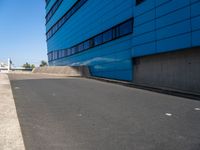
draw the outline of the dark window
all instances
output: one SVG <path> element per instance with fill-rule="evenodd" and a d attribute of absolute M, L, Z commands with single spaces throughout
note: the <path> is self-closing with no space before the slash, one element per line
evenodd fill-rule
<path fill-rule="evenodd" d="M 85 41 L 84 44 L 84 50 L 88 49 L 89 47 L 90 49 L 90 41 L 88 40 L 89 41 Z"/>
<path fill-rule="evenodd" d="M 114 30 L 115 34 L 114 33 L 115 37 L 116 38 L 120 37 L 120 29 L 118 25 L 117 28 L 116 26 Z"/>
<path fill-rule="evenodd" d="M 89 41 L 90 45 L 90 48 L 94 47 L 94 39 L 92 37 Z"/>
<path fill-rule="evenodd" d="M 107 42 L 112 40 L 113 38 L 113 30 L 111 29 L 103 33 L 103 42 Z"/>
<path fill-rule="evenodd" d="M 61 53 L 61 57 L 65 57 L 65 50 L 62 50 Z"/>
<path fill-rule="evenodd" d="M 82 43 L 78 45 L 78 51 L 80 52 L 84 50 L 84 43 Z"/>
<path fill-rule="evenodd" d="M 72 47 L 71 50 L 71 54 L 75 54 L 76 50 L 76 47 Z"/>
<path fill-rule="evenodd" d="M 67 55 L 67 50 L 65 48 L 64 52 L 64 56 L 62 57 L 66 57 Z"/>
<path fill-rule="evenodd" d="M 71 49 L 67 49 L 67 56 L 70 56 L 72 53 Z"/>
<path fill-rule="evenodd" d="M 128 21 L 124 23 L 119 26 L 119 36 L 121 36 L 131 33 L 133 30 L 132 20 L 131 20 L 129 21 Z"/>
<path fill-rule="evenodd" d="M 136 5 L 138 5 L 145 1 L 146 0 L 136 0 Z"/>
<path fill-rule="evenodd" d="M 53 54 L 53 58 L 54 60 L 57 59 L 57 51 L 54 51 Z"/>
<path fill-rule="evenodd" d="M 94 46 L 95 46 L 99 45 L 103 43 L 103 37 L 101 33 L 100 35 L 99 35 L 95 37 L 94 38 Z"/>
<path fill-rule="evenodd" d="M 58 51 L 58 58 L 61 58 L 62 56 L 62 51 Z"/>

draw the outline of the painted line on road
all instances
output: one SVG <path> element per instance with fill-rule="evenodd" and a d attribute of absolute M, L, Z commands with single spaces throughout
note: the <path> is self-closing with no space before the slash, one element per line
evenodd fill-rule
<path fill-rule="evenodd" d="M 193 110 L 200 111 L 200 108 L 196 108 Z"/>
<path fill-rule="evenodd" d="M 165 113 L 166 116 L 172 116 L 172 114 L 170 113 Z"/>
<path fill-rule="evenodd" d="M 14 87 L 15 91 L 16 90 L 20 89 L 20 87 Z"/>

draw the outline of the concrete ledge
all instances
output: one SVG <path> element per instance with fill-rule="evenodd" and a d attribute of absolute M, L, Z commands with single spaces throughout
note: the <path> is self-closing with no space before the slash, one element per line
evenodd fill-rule
<path fill-rule="evenodd" d="M 32 73 L 48 74 L 55 75 L 63 76 L 74 77 L 89 77 L 90 75 L 90 73 L 88 67 L 84 66 L 48 66 L 46 67 L 40 67 L 33 69 Z"/>
<path fill-rule="evenodd" d="M 16 109 L 13 97 L 9 80 L 7 75 L 5 74 L 0 73 L 0 121 L 0 150 L 25 150 L 24 144 L 23 140 L 19 123 L 16 111 Z"/>
<path fill-rule="evenodd" d="M 165 88 L 161 87 L 151 87 L 151 86 L 135 84 L 130 82 L 117 80 L 110 79 L 98 77 L 90 77 L 88 78 L 98 80 L 100 81 L 112 83 L 119 84 L 125 86 L 137 88 L 146 90 L 155 92 L 167 94 L 181 97 L 188 98 L 196 100 L 200 100 L 200 93 L 193 93 L 185 91 L 178 90 Z"/>

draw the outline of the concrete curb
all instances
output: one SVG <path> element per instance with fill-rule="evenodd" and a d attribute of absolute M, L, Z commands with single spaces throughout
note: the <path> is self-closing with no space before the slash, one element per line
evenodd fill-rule
<path fill-rule="evenodd" d="M 193 99 L 196 100 L 200 100 L 200 94 L 196 93 L 192 93 L 184 91 L 177 90 L 173 89 L 169 89 L 160 87 L 151 87 L 146 85 L 142 85 L 136 84 L 129 82 L 125 81 L 115 80 L 105 78 L 95 77 L 88 77 L 91 79 L 97 80 L 101 81 L 106 82 L 117 84 L 130 87 L 142 89 L 155 92 L 171 95 L 176 96 L 187 98 Z"/>
<path fill-rule="evenodd" d="M 4 74 L 0 73 L 0 121 L 0 150 L 25 150 L 25 148 L 21 132 L 21 130 L 18 119 L 15 105 L 11 88 L 9 79 L 8 78 L 7 74 Z"/>

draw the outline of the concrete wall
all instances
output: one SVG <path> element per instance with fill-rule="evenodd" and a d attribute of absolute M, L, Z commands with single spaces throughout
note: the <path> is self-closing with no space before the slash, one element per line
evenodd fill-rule
<path fill-rule="evenodd" d="M 174 89 L 187 91 L 192 92 L 200 93 L 200 47 L 196 48 L 193 48 L 182 51 L 180 51 L 168 53 L 142 57 L 134 59 L 134 83 L 147 85 L 157 87 L 173 88 Z"/>

